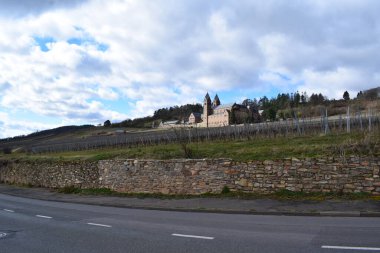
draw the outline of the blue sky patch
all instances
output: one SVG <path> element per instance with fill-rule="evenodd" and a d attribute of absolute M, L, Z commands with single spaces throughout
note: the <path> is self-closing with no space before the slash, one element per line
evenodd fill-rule
<path fill-rule="evenodd" d="M 83 43 L 82 39 L 78 38 L 69 38 L 71 39 L 67 40 L 67 43 L 71 44 L 80 45 Z"/>
<path fill-rule="evenodd" d="M 42 37 L 36 36 L 34 37 L 33 37 L 38 46 L 40 47 L 41 51 L 45 52 L 49 51 L 49 49 L 47 45 L 49 43 L 53 43 L 57 41 L 52 37 Z"/>
<path fill-rule="evenodd" d="M 101 43 L 97 45 L 97 49 L 100 51 L 104 52 L 108 50 L 109 46 L 105 44 Z"/>
<path fill-rule="evenodd" d="M 98 51 L 100 51 L 104 52 L 108 50 L 109 46 L 103 43 L 99 43 L 92 38 L 90 37 L 82 38 L 74 37 L 67 40 L 68 45 L 69 44 L 74 44 L 79 46 L 82 45 L 86 44 L 89 45 L 94 45 L 96 46 Z"/>

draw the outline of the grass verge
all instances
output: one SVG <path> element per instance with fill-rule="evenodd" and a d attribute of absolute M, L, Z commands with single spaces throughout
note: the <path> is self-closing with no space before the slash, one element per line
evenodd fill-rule
<path fill-rule="evenodd" d="M 361 192 L 359 193 L 327 193 L 317 192 L 313 193 L 297 192 L 286 190 L 277 191 L 277 192 L 269 194 L 251 193 L 235 191 L 223 191 L 220 193 L 205 193 L 198 195 L 177 194 L 147 193 L 120 193 L 107 188 L 81 189 L 70 186 L 65 188 L 57 189 L 58 192 L 68 194 L 92 195 L 103 196 L 129 197 L 140 198 L 173 199 L 209 198 L 219 198 L 242 199 L 250 200 L 257 199 L 267 199 L 295 201 L 311 200 L 312 201 L 337 200 L 380 200 L 380 196 L 374 196 L 368 193 Z"/>

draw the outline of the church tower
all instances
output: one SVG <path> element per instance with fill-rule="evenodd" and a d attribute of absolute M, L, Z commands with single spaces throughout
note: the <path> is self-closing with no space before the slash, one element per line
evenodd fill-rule
<path fill-rule="evenodd" d="M 204 99 L 203 110 L 203 121 L 205 122 L 206 126 L 207 128 L 208 126 L 208 117 L 212 114 L 211 101 L 209 94 L 207 93 Z"/>
<path fill-rule="evenodd" d="M 214 100 L 213 101 L 213 105 L 212 103 L 213 107 L 214 108 L 220 105 L 221 103 L 219 98 L 217 94 L 216 93 Z"/>

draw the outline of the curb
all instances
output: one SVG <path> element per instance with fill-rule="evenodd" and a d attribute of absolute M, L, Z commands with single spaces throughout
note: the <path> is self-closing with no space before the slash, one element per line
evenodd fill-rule
<path fill-rule="evenodd" d="M 220 209 L 194 208 L 180 208 L 178 207 L 174 208 L 154 206 L 122 205 L 124 204 L 97 203 L 86 202 L 80 201 L 59 199 L 51 198 L 47 198 L 31 196 L 25 196 L 16 193 L 0 192 L 0 194 L 3 194 L 11 196 L 26 198 L 39 200 L 55 202 L 70 203 L 101 206 L 108 207 L 124 208 L 135 209 L 148 210 L 165 211 L 188 212 L 206 213 L 227 214 L 261 215 L 288 216 L 301 216 L 324 217 L 380 217 L 380 212 L 347 211 L 343 212 L 337 211 L 306 212 L 277 211 L 261 211 L 239 210 Z"/>

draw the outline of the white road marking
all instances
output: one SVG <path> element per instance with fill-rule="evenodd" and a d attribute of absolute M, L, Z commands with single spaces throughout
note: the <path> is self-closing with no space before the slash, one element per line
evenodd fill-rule
<path fill-rule="evenodd" d="M 370 247 L 358 247 L 342 246 L 333 246 L 323 245 L 325 246 L 321 246 L 321 248 L 326 249 L 338 249 L 355 250 L 372 251 L 380 251 L 380 248 Z"/>
<path fill-rule="evenodd" d="M 15 211 L 8 209 L 3 209 L 4 211 L 14 213 Z"/>
<path fill-rule="evenodd" d="M 103 224 L 93 223 L 86 223 L 89 225 L 98 226 L 105 227 L 109 227 L 109 228 L 113 226 Z"/>
<path fill-rule="evenodd" d="M 52 219 L 52 217 L 48 216 L 40 215 L 36 215 L 36 217 L 48 219 Z"/>
<path fill-rule="evenodd" d="M 214 238 L 215 237 L 200 236 L 194 235 L 178 234 L 172 234 L 172 236 L 182 237 L 193 238 L 200 239 L 213 240 Z"/>

